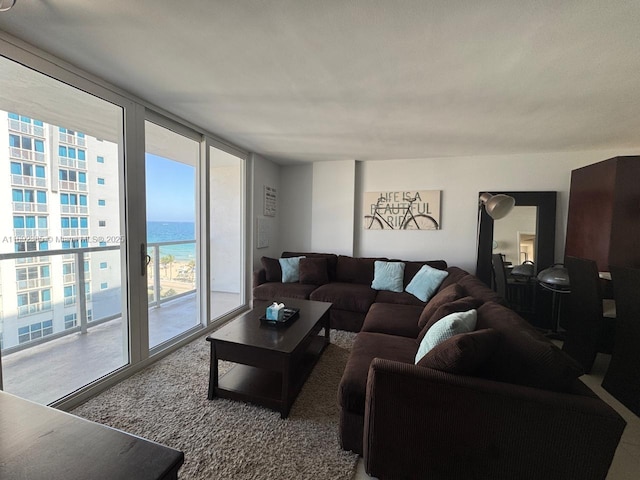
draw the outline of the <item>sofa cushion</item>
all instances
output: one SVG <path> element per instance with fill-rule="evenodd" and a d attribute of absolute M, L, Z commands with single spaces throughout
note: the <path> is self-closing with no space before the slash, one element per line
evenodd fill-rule
<path fill-rule="evenodd" d="M 333 308 L 355 312 L 366 313 L 374 302 L 376 295 L 376 291 L 371 289 L 369 285 L 365 285 L 354 283 L 333 282 L 318 287 L 312 292 L 309 298 L 313 300 L 333 303 Z"/>
<path fill-rule="evenodd" d="M 282 258 L 286 258 L 303 256 L 307 258 L 325 258 L 327 261 L 327 268 L 329 279 L 329 281 L 335 281 L 336 275 L 337 255 L 328 253 L 317 253 L 311 252 L 307 253 L 303 252 L 296 252 L 284 251 L 281 256 Z"/>
<path fill-rule="evenodd" d="M 390 304 L 381 303 L 375 302 L 370 308 L 366 316 L 362 327 L 362 331 L 382 333 L 393 335 L 398 335 L 410 338 L 416 338 L 419 331 L 417 325 L 417 320 L 422 310 L 421 306 Z"/>
<path fill-rule="evenodd" d="M 423 265 L 406 287 L 405 290 L 418 298 L 424 302 L 428 302 L 448 274 L 447 271 L 435 269 L 427 265 Z"/>
<path fill-rule="evenodd" d="M 409 293 L 405 292 L 394 292 L 382 290 L 377 292 L 375 303 L 383 303 L 403 305 L 409 305 L 421 307 L 421 309 L 425 307 L 425 302 L 423 302 L 413 295 Z"/>
<path fill-rule="evenodd" d="M 292 257 L 290 258 L 280 258 L 279 261 L 282 271 L 282 283 L 291 283 L 299 281 L 299 264 L 300 260 L 305 257 Z"/>
<path fill-rule="evenodd" d="M 301 258 L 299 265 L 300 283 L 311 285 L 322 285 L 328 283 L 329 281 L 327 265 L 327 259 L 322 257 L 310 258 Z"/>
<path fill-rule="evenodd" d="M 310 294 L 316 289 L 316 285 L 308 285 L 297 283 L 268 282 L 258 286 L 253 289 L 253 296 L 255 300 L 280 301 L 285 298 L 309 299 Z"/>
<path fill-rule="evenodd" d="M 434 324 L 428 331 L 420 343 L 415 358 L 415 363 L 418 363 L 421 358 L 435 347 L 455 335 L 470 332 L 474 330 L 476 326 L 477 314 L 477 310 L 473 309 L 465 312 L 455 312 L 443 318 Z"/>
<path fill-rule="evenodd" d="M 475 275 L 466 275 L 458 280 L 457 284 L 464 288 L 466 294 L 480 299 L 484 303 L 490 301 L 507 305 L 506 300 L 496 292 L 490 288 Z"/>
<path fill-rule="evenodd" d="M 464 292 L 462 288 L 457 284 L 453 284 L 439 292 L 430 300 L 424 308 L 422 313 L 418 321 L 418 325 L 419 329 L 423 329 L 432 316 L 439 307 L 447 303 L 453 302 L 455 300 L 462 297 Z"/>
<path fill-rule="evenodd" d="M 493 355 L 497 347 L 501 335 L 498 331 L 491 329 L 484 329 L 455 335 L 435 347 L 419 360 L 417 365 L 456 374 L 471 375 Z"/>
<path fill-rule="evenodd" d="M 479 299 L 469 296 L 459 298 L 451 302 L 445 303 L 437 308 L 420 332 L 417 339 L 420 342 L 430 327 L 439 320 L 455 312 L 462 312 L 477 308 L 481 305 L 481 301 Z"/>
<path fill-rule="evenodd" d="M 422 267 L 423 265 L 427 265 L 433 268 L 440 270 L 446 270 L 447 266 L 446 261 L 442 260 L 431 260 L 429 261 L 405 261 L 405 266 L 404 277 L 403 282 L 405 287 L 410 283 L 413 278 Z M 392 261 L 398 261 L 397 259 Z"/>
<path fill-rule="evenodd" d="M 497 302 L 490 301 L 482 304 L 478 309 L 478 316 L 477 329 L 490 328 L 502 331 L 505 330 L 512 330 L 516 331 L 525 330 L 537 333 L 534 327 L 511 309 Z M 540 338 L 544 338 L 544 336 L 540 334 Z"/>
<path fill-rule="evenodd" d="M 520 331 L 508 336 L 503 334 L 500 343 L 500 347 L 492 358 L 493 362 L 489 365 L 482 365 L 480 370 L 485 378 L 561 392 L 567 392 L 572 390 L 574 381 L 584 373 L 582 367 L 568 355 L 552 343 L 535 338 L 528 331 Z"/>
<path fill-rule="evenodd" d="M 361 257 L 355 258 L 353 257 L 340 255 L 338 257 L 336 271 L 336 279 L 338 282 L 349 283 L 356 283 L 370 286 L 374 277 L 374 262 L 377 260 L 388 260 L 385 258 L 371 258 Z"/>
<path fill-rule="evenodd" d="M 443 280 L 438 290 L 439 291 L 447 287 L 452 284 L 457 283 L 464 277 L 470 275 L 470 273 L 456 266 L 446 267 L 446 271 L 450 274 Z"/>
<path fill-rule="evenodd" d="M 267 282 L 280 282 L 282 279 L 282 272 L 279 260 L 263 256 L 261 259 L 261 262 L 265 271 L 265 278 Z"/>
<path fill-rule="evenodd" d="M 486 363 L 479 368 L 477 375 L 494 380 L 556 391 L 570 391 L 574 386 L 574 381 L 584 372 L 579 364 L 552 343 L 512 310 L 494 302 L 489 302 L 482 305 L 478 310 L 477 328 L 492 328 L 500 330 L 501 338 L 495 353 Z"/>
<path fill-rule="evenodd" d="M 403 282 L 405 265 L 404 262 L 391 262 L 376 260 L 374 263 L 374 278 L 370 288 L 377 290 L 385 290 L 395 292 L 403 292 Z"/>
<path fill-rule="evenodd" d="M 368 332 L 359 332 L 355 339 L 339 385 L 338 394 L 338 403 L 344 409 L 353 413 L 364 414 L 367 381 L 369 367 L 373 358 L 382 358 L 407 363 L 412 363 L 415 355 L 417 346 L 414 340 L 405 337 Z"/>

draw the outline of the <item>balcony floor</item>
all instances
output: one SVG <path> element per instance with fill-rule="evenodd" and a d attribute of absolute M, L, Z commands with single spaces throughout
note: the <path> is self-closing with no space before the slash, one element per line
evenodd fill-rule
<path fill-rule="evenodd" d="M 87 334 L 75 333 L 7 355 L 2 355 L 2 373 L 4 390 L 8 392 L 39 403 L 48 404 L 121 367 L 128 363 L 128 349 L 124 347 L 127 337 L 123 332 L 124 328 L 122 318 L 118 318 L 89 328 Z M 196 295 L 191 294 L 149 309 L 150 346 L 157 345 L 187 330 L 196 324 Z M 216 318 L 238 306 L 240 299 L 240 294 L 211 292 L 212 317 Z"/>

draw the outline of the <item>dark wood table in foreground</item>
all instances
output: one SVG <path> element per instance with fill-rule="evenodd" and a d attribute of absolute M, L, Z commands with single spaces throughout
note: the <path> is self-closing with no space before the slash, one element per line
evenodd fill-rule
<path fill-rule="evenodd" d="M 184 462 L 184 453 L 145 439 L 45 406 L 0 391 L 0 479 L 12 479 L 47 480 L 54 479 L 77 480 L 108 480 L 176 480 L 178 471 Z"/>
<path fill-rule="evenodd" d="M 282 418 L 286 418 L 294 401 L 321 354 L 329 343 L 329 311 L 332 303 L 293 299 L 282 299 L 286 306 L 300 309 L 299 317 L 286 326 L 274 326 L 261 322 L 260 318 L 272 302 L 256 301 L 252 310 L 234 319 L 206 338 L 211 344 L 210 372 L 208 398 L 220 397 L 251 402 L 279 411 Z M 237 364 L 219 379 L 218 360 L 227 360 Z M 324 327 L 324 336 L 317 335 Z"/>

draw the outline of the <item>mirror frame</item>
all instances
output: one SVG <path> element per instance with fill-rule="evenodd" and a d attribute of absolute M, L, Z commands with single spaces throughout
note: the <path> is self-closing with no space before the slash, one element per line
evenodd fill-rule
<path fill-rule="evenodd" d="M 489 191 L 493 194 L 503 194 L 511 196 L 516 200 L 516 206 L 538 206 L 536 217 L 536 251 L 535 274 L 544 269 L 553 265 L 555 261 L 556 206 L 557 198 L 557 191 L 521 191 L 517 192 L 497 191 Z M 491 259 L 493 239 L 494 221 L 486 212 L 483 207 L 479 204 L 478 246 L 476 268 L 476 276 L 489 286 L 492 287 L 492 263 Z M 478 196 L 485 191 L 479 192 Z"/>

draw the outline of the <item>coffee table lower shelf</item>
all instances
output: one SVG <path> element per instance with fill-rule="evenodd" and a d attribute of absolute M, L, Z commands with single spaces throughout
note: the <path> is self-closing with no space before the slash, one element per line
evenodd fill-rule
<path fill-rule="evenodd" d="M 294 360 L 290 359 L 283 359 L 283 365 L 286 364 L 290 371 L 278 371 L 242 364 L 236 364 L 218 379 L 218 385 L 214 387 L 214 396 L 224 398 L 249 402 L 279 411 L 282 418 L 286 418 L 293 403 L 328 343 L 325 336 L 315 335 L 310 341 L 304 353 Z M 284 377 L 288 376 L 288 380 Z"/>

